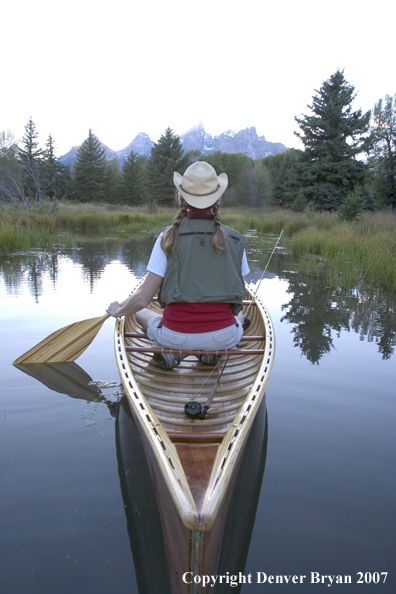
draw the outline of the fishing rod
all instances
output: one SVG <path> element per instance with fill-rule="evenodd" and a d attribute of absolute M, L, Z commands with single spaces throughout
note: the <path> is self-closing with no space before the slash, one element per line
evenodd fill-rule
<path fill-rule="evenodd" d="M 198 417 L 203 420 L 212 402 L 218 388 L 220 381 L 229 359 L 229 354 L 212 389 L 204 405 L 203 406 L 199 403 L 195 401 L 189 401 L 185 406 L 185 414 L 191 418 L 196 418 Z M 245 322 L 247 319 L 247 315 L 252 304 L 253 304 L 262 280 L 264 276 L 270 261 L 281 238 L 284 231 L 282 230 L 272 251 L 266 265 L 252 299 L 244 317 Z"/>
<path fill-rule="evenodd" d="M 186 403 L 184 408 L 186 415 L 192 418 L 197 418 L 204 419 L 207 411 L 209 408 L 215 395 L 221 378 L 226 366 L 229 359 L 230 355 L 228 355 L 226 360 L 216 382 L 215 383 L 212 388 L 207 399 L 203 405 L 195 401 L 190 401 Z M 217 366 L 217 364 L 213 370 L 214 371 Z"/>
<path fill-rule="evenodd" d="M 270 255 L 264 270 L 253 295 L 253 297 L 249 305 L 244 317 L 245 321 L 247 320 L 247 317 L 251 307 L 254 302 L 261 283 L 267 270 L 269 264 L 278 244 L 283 234 L 283 228 L 280 234 Z"/>

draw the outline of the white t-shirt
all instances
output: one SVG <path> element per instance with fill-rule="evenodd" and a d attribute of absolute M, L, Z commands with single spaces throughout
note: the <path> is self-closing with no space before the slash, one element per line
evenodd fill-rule
<path fill-rule="evenodd" d="M 162 249 L 160 244 L 162 235 L 162 232 L 157 239 L 154 246 L 147 266 L 147 270 L 159 276 L 164 277 L 167 265 L 167 257 Z M 242 262 L 242 276 L 246 276 L 250 271 L 245 250 L 244 250 Z"/>

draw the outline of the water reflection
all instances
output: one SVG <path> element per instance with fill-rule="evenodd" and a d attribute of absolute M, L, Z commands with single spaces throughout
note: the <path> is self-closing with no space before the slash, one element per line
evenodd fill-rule
<path fill-rule="evenodd" d="M 332 350 L 334 337 L 339 337 L 342 331 L 358 333 L 360 339 L 376 343 L 382 359 L 387 360 L 394 354 L 396 342 L 396 318 L 395 295 L 380 288 L 362 284 L 352 289 L 348 288 L 328 286 L 326 276 L 318 274 L 312 275 L 297 270 L 292 256 L 278 252 L 271 261 L 266 278 L 280 278 L 289 282 L 288 292 L 291 296 L 290 301 L 282 307 L 284 314 L 280 321 L 293 325 L 294 344 L 311 363 L 316 364 Z M 142 277 L 155 239 L 154 235 L 146 233 L 124 242 L 115 239 L 82 241 L 69 249 L 58 245 L 52 254 L 41 252 L 0 257 L 0 271 L 7 294 L 15 294 L 27 289 L 38 300 L 42 294 L 44 277 L 48 277 L 55 287 L 58 281 L 61 260 L 66 259 L 80 267 L 83 280 L 88 284 L 92 293 L 108 264 L 114 261 L 121 262 L 138 277 Z M 248 255 L 251 265 L 252 272 L 248 280 L 253 283 L 259 280 L 268 258 L 268 250 L 258 250 L 249 238 Z"/>
<path fill-rule="evenodd" d="M 111 416 L 116 418 L 115 427 L 115 436 L 119 481 L 123 501 L 129 539 L 139 594 L 172 594 L 165 543 L 155 489 L 140 437 L 126 398 L 121 398 L 117 402 L 111 401 L 85 371 L 77 363 L 59 363 L 57 364 L 40 364 L 14 365 L 21 371 L 34 378 L 55 392 L 66 394 L 73 398 L 97 402 L 103 402 L 108 406 Z M 266 460 L 268 433 L 267 414 L 264 399 L 258 411 L 250 433 L 230 502 L 219 559 L 218 574 L 225 575 L 227 571 L 233 574 L 244 573 L 262 484 Z M 229 592 L 229 584 L 217 584 L 214 593 L 219 594 Z M 242 583 L 232 590 L 238 593 L 242 589 Z"/>
<path fill-rule="evenodd" d="M 36 303 L 43 292 L 43 282 L 44 276 L 48 276 L 55 286 L 58 278 L 59 266 L 59 259 L 60 255 L 57 251 L 53 253 L 35 251 L 28 254 L 7 256 L 0 257 L 0 272 L 8 294 L 18 294 L 22 285 L 27 286 L 30 294 L 34 296 Z"/>
<path fill-rule="evenodd" d="M 14 254 L 0 257 L 0 275 L 2 276 L 7 293 L 16 294 L 20 292 L 22 286 L 26 286 L 37 302 L 42 293 L 42 288 L 44 277 L 49 278 L 54 285 L 56 285 L 62 260 L 68 260 L 81 268 L 83 280 L 89 283 L 92 292 L 96 283 L 102 276 L 106 266 L 113 261 L 119 261 L 135 272 L 141 272 L 141 277 L 145 272 L 148 259 L 156 237 L 151 234 L 142 234 L 137 237 L 121 243 L 115 239 L 92 239 L 91 241 L 77 242 L 71 249 L 61 245 L 55 246 L 52 253 L 35 250 L 25 254 Z"/>
<path fill-rule="evenodd" d="M 358 333 L 361 341 L 375 342 L 378 346 L 378 351 L 384 360 L 389 359 L 394 353 L 396 342 L 396 298 L 394 293 L 363 283 L 356 287 L 329 286 L 326 274 L 311 274 L 298 270 L 296 263 L 292 256 L 279 250 L 271 260 L 266 278 L 277 277 L 287 281 L 289 286 L 287 292 L 292 298 L 281 307 L 285 313 L 280 322 L 293 324 L 294 344 L 311 363 L 318 364 L 322 357 L 332 351 L 334 337 L 339 337 L 342 331 Z M 257 236 L 253 235 L 248 238 L 247 251 L 252 270 L 249 281 L 258 282 L 268 260 L 269 249 L 260 250 L 256 247 L 259 243 Z"/>
<path fill-rule="evenodd" d="M 392 356 L 396 342 L 396 323 L 395 300 L 394 295 L 384 292 L 377 288 L 360 286 L 355 288 L 329 287 L 326 283 L 326 279 L 324 275 L 312 277 L 302 272 L 293 272 L 286 275 L 281 275 L 289 281 L 288 293 L 292 295 L 291 300 L 281 308 L 286 312 L 281 321 L 293 324 L 294 344 L 300 348 L 302 352 L 310 362 L 318 364 L 321 358 L 333 348 L 333 335 L 339 337 L 342 330 L 355 332 L 359 334 L 361 340 L 374 341 L 378 346 L 378 351 L 386 361 Z"/>

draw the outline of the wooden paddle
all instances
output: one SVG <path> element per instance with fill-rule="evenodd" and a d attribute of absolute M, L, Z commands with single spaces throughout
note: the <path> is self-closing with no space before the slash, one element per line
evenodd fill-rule
<path fill-rule="evenodd" d="M 30 363 L 52 363 L 71 362 L 78 358 L 86 349 L 94 339 L 98 333 L 106 319 L 110 317 L 109 313 L 103 316 L 79 321 L 60 329 L 53 333 L 14 361 L 15 364 Z"/>

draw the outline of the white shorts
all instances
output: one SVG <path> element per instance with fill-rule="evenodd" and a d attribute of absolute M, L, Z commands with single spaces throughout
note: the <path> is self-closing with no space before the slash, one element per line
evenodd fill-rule
<path fill-rule="evenodd" d="M 243 335 L 243 328 L 240 322 L 236 318 L 236 323 L 223 329 L 211 332 L 197 333 L 181 333 L 170 330 L 161 324 L 162 316 L 158 315 L 151 318 L 148 324 L 147 334 L 150 339 L 158 342 L 161 346 L 174 349 L 187 350 L 204 350 L 213 351 L 229 349 L 235 346 L 241 339 Z"/>

